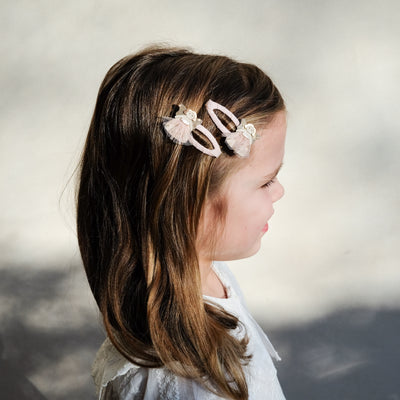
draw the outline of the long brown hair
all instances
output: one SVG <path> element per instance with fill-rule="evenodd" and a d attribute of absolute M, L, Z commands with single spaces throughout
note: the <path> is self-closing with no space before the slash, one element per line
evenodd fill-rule
<path fill-rule="evenodd" d="M 195 54 L 185 49 L 152 47 L 120 60 L 110 69 L 100 87 L 80 166 L 80 179 L 77 197 L 77 228 L 80 249 L 88 280 L 102 315 L 108 336 L 115 346 L 126 358 L 139 365 L 150 367 L 166 366 L 176 374 L 201 381 L 223 396 L 234 399 L 248 399 L 248 390 L 242 367 L 250 357 L 246 354 L 247 338 L 239 340 L 229 333 L 238 326 L 239 320 L 218 307 L 205 303 L 202 298 L 200 276 L 195 244 L 199 221 L 205 200 L 215 194 L 237 158 L 224 146 L 221 136 L 205 110 L 205 103 L 211 99 L 225 106 L 239 118 L 266 123 L 285 106 L 281 95 L 268 76 L 255 66 L 237 62 L 222 56 Z M 195 111 L 219 142 L 224 153 L 217 159 L 206 155 L 191 146 L 181 146 L 168 139 L 162 130 L 162 116 L 173 116 L 174 105 L 182 104 Z"/>

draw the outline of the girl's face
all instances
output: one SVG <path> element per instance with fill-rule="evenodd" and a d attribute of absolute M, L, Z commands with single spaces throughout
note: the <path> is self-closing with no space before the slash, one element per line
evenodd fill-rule
<path fill-rule="evenodd" d="M 248 257 L 259 251 L 262 237 L 268 231 L 268 221 L 274 213 L 273 204 L 283 196 L 284 190 L 277 178 L 278 173 L 283 161 L 286 130 L 286 112 L 279 112 L 271 123 L 264 129 L 259 129 L 257 133 L 261 137 L 253 143 L 249 157 L 240 169 L 230 175 L 224 183 L 220 194 L 225 201 L 227 209 L 224 225 L 215 229 L 216 218 L 210 201 L 206 203 L 201 225 L 200 235 L 205 239 L 198 242 L 202 244 L 198 250 L 200 263 L 213 260 L 218 261 L 236 260 Z M 211 236 L 217 232 L 216 240 L 213 249 L 208 248 L 206 238 Z"/>

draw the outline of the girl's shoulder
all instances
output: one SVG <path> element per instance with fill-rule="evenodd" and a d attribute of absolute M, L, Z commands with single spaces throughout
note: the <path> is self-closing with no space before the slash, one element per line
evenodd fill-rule
<path fill-rule="evenodd" d="M 141 367 L 132 363 L 119 353 L 110 340 L 106 339 L 97 353 L 93 366 L 92 373 L 97 390 L 99 400 L 179 400 L 217 400 L 221 398 L 212 393 L 195 381 L 177 376 L 165 367 L 159 368 L 149 368 Z M 249 351 L 254 356 L 245 370 L 249 380 L 249 388 L 252 393 L 259 393 L 251 398 L 264 399 L 266 380 L 270 379 L 271 383 L 269 390 L 276 386 L 280 390 L 277 382 L 276 371 L 271 360 L 271 356 L 279 361 L 279 357 L 269 340 L 245 307 L 243 297 L 238 284 L 228 265 L 222 262 L 213 262 L 213 268 L 226 289 L 229 296 L 225 299 L 209 298 L 205 296 L 205 300 L 219 305 L 229 312 L 238 317 L 250 338 Z M 231 333 L 241 337 L 244 331 L 238 329 Z M 264 388 L 258 391 L 257 387 Z"/>
<path fill-rule="evenodd" d="M 228 299 L 221 299 L 209 298 L 209 300 L 222 306 L 225 310 L 238 317 L 247 332 L 251 337 L 256 338 L 260 345 L 258 352 L 266 349 L 271 357 L 278 361 L 282 360 L 265 333 L 252 316 L 247 308 L 243 294 L 237 281 L 234 275 L 227 264 L 224 262 L 213 262 L 213 266 L 214 270 L 226 288 L 228 295 Z M 270 369 L 275 373 L 276 373 L 275 367 Z M 240 330 L 232 333 L 234 334 L 241 331 Z"/>
<path fill-rule="evenodd" d="M 122 356 L 116 349 L 107 337 L 97 352 L 92 368 L 92 376 L 95 384 L 99 399 L 107 398 L 103 394 L 109 383 L 112 382 L 119 377 L 124 376 L 131 370 L 136 369 L 139 373 L 139 368 L 137 367 Z"/>
<path fill-rule="evenodd" d="M 96 387 L 99 400 L 134 400 L 138 399 L 149 400 L 219 400 L 221 398 L 208 391 L 196 382 L 185 378 L 179 377 L 166 368 L 147 368 L 138 366 L 125 359 L 117 350 L 107 337 L 97 353 L 92 370 L 92 374 Z"/>

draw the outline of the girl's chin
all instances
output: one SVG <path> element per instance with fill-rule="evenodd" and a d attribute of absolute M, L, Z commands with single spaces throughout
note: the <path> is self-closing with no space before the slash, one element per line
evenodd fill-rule
<path fill-rule="evenodd" d="M 260 232 L 258 237 L 253 237 L 253 241 L 245 243 L 244 242 L 236 243 L 228 248 L 220 249 L 211 257 L 215 261 L 233 261 L 248 258 L 256 254 L 260 250 L 261 246 L 262 238 L 264 234 L 263 232 Z"/>
<path fill-rule="evenodd" d="M 247 254 L 240 258 L 242 259 L 247 258 L 248 258 L 258 253 L 261 247 L 261 236 L 260 238 L 248 252 L 245 253 Z"/>

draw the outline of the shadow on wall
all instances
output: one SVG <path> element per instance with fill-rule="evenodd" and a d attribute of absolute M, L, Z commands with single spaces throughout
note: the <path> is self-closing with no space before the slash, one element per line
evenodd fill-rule
<path fill-rule="evenodd" d="M 104 338 L 96 312 L 86 318 L 86 313 L 82 318 L 82 309 L 71 303 L 71 271 L 37 271 L 33 268 L 0 269 L 0 346 L 1 350 L 0 365 L 0 398 L 4 400 L 59 400 L 63 399 L 86 400 L 95 400 L 95 392 L 90 373 L 90 367 L 94 355 Z M 38 317 L 32 322 L 34 312 Z M 72 323 L 74 319 L 84 322 Z"/>
<path fill-rule="evenodd" d="M 38 390 L 24 375 L 20 370 L 14 367 L 12 363 L 2 359 L 3 353 L 3 344 L 0 337 L 0 392 L 5 400 L 47 400 Z"/>
<path fill-rule="evenodd" d="M 68 400 L 95 400 L 94 387 L 90 377 L 90 366 L 96 352 L 103 339 L 103 335 L 96 312 L 81 315 L 89 309 L 71 306 L 71 297 L 65 296 L 65 286 L 70 287 L 71 271 L 34 272 L 34 268 L 16 269 L 2 269 L 0 283 L 0 397 L 5 400 Z M 353 309 L 335 313 L 323 319 L 305 325 L 272 331 L 266 328 L 270 337 L 284 360 L 277 364 L 280 381 L 288 400 L 400 400 L 400 339 L 400 310 L 373 311 L 366 309 Z M 31 314 L 44 309 L 40 323 L 32 323 Z M 85 298 L 78 289 L 75 296 Z"/>
<path fill-rule="evenodd" d="M 307 325 L 268 332 L 277 348 L 281 348 L 282 362 L 277 364 L 279 378 L 287 399 L 330 400 L 400 400 L 400 310 L 388 310 L 374 311 L 366 309 L 353 309 L 338 312 Z"/>

